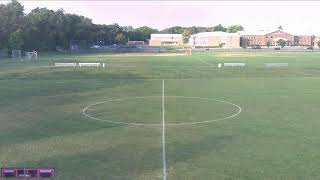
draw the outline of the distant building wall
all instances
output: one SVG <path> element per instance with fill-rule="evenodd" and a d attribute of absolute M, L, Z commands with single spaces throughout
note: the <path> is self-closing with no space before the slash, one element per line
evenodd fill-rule
<path fill-rule="evenodd" d="M 221 42 L 220 38 L 222 37 L 216 36 L 209 36 L 205 38 L 209 39 L 208 40 L 208 44 L 207 42 L 206 46 L 213 47 L 219 47 Z"/>
<path fill-rule="evenodd" d="M 149 42 L 149 45 L 152 46 L 178 46 L 183 45 L 183 39 L 181 34 L 151 34 L 151 38 Z"/>
<path fill-rule="evenodd" d="M 218 31 L 220 32 L 204 32 L 196 34 L 190 36 L 189 41 L 189 45 L 193 46 L 211 47 L 231 48 L 239 48 L 240 46 L 240 38 L 239 34 L 235 33 L 230 33 L 222 32 Z"/>
<path fill-rule="evenodd" d="M 226 48 L 240 48 L 240 37 L 239 35 L 237 36 L 227 36 L 227 41 L 228 43 Z"/>
<path fill-rule="evenodd" d="M 313 46 L 314 38 L 314 36 L 302 35 L 292 35 L 288 33 L 281 30 L 277 30 L 269 33 L 263 34 L 242 34 L 241 36 L 242 42 L 246 42 L 248 46 L 257 46 L 255 45 L 263 46 L 267 46 L 267 45 L 269 41 L 271 46 L 276 46 L 278 41 L 278 40 L 282 39 L 286 41 L 287 42 L 287 46 Z"/>
<path fill-rule="evenodd" d="M 315 37 L 314 40 L 314 47 L 316 48 L 320 48 L 318 44 L 319 40 L 320 42 L 320 37 Z"/>
<path fill-rule="evenodd" d="M 298 36 L 299 40 L 299 41 L 298 45 L 301 46 L 313 46 L 314 44 L 315 37 L 313 36 L 309 36 L 301 35 L 303 36 Z"/>

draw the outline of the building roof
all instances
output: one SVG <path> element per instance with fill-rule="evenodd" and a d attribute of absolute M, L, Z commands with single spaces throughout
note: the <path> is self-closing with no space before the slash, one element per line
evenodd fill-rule
<path fill-rule="evenodd" d="M 239 31 L 240 35 L 265 35 L 276 31 L 264 30 L 259 30 L 257 31 Z"/>
<path fill-rule="evenodd" d="M 163 38 L 167 37 L 171 37 L 182 38 L 182 34 L 151 34 L 151 38 L 161 37 L 165 37 Z"/>
<path fill-rule="evenodd" d="M 239 31 L 240 35 L 269 35 L 267 34 L 274 33 L 280 31 L 285 33 L 293 35 L 297 35 L 298 36 L 302 34 L 296 34 L 295 34 L 287 32 L 283 30 L 278 29 L 276 30 L 267 30 L 251 31 Z M 313 36 L 310 34 L 303 34 L 305 36 Z"/>

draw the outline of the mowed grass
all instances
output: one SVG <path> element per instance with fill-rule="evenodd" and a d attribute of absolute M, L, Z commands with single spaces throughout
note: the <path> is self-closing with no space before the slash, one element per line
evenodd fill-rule
<path fill-rule="evenodd" d="M 319 153 L 320 145 L 319 97 L 320 81 L 320 53 L 250 53 L 195 53 L 191 56 L 113 56 L 109 54 L 41 54 L 38 62 L 17 62 L 10 60 L 0 60 L 0 167 L 55 167 L 57 180 L 79 179 L 136 180 L 163 180 L 162 167 L 162 79 L 165 79 L 165 95 L 166 149 L 168 180 L 183 180 L 280 179 L 290 180 L 307 179 L 320 179 L 320 157 Z M 106 62 L 109 68 L 53 68 L 53 62 Z M 220 100 L 233 103 L 242 107 L 242 112 L 233 118 L 210 123 L 191 125 L 168 125 L 170 124 L 196 122 L 219 119 L 230 116 L 239 110 L 235 107 L 220 101 L 208 100 L 204 98 Z M 117 122 L 152 124 L 156 125 L 140 126 L 111 123 L 88 118 L 81 113 L 84 108 L 98 102 L 105 102 L 89 108 L 87 113 L 96 118 Z M 216 68 L 216 64 L 224 62 L 245 62 L 247 66 L 243 68 Z M 263 64 L 273 62 L 289 63 L 289 68 L 265 68 Z"/>

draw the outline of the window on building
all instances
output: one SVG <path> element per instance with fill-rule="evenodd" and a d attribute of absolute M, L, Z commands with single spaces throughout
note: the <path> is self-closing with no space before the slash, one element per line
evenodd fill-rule
<path fill-rule="evenodd" d="M 268 38 L 268 36 L 265 37 Z"/>

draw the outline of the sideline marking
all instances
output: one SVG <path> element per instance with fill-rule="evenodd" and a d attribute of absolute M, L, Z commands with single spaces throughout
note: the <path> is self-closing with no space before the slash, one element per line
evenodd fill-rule
<path fill-rule="evenodd" d="M 101 104 L 103 104 L 109 102 L 116 102 L 129 100 L 136 99 L 160 98 L 163 96 L 144 96 L 142 97 L 120 98 L 121 99 L 112 99 L 105 101 L 92 104 L 86 107 L 82 110 L 83 115 L 87 117 L 88 118 L 103 122 L 107 122 L 117 124 L 131 125 L 146 126 L 158 126 L 163 124 L 161 123 L 149 123 L 151 124 L 145 123 L 135 123 L 123 122 L 101 119 L 94 117 L 87 113 L 87 110 L 94 106 Z M 196 97 L 180 96 L 165 96 L 168 98 L 177 98 L 205 100 L 210 101 L 215 101 L 231 105 L 237 108 L 238 110 L 237 112 L 227 117 L 215 119 L 210 120 L 202 121 L 179 123 L 167 123 L 164 125 L 174 126 L 189 125 L 193 125 L 207 123 L 215 122 L 229 119 L 233 118 L 237 116 L 242 112 L 242 108 L 238 105 L 228 101 L 215 99 L 211 98 Z"/>
<path fill-rule="evenodd" d="M 162 80 L 162 145 L 163 149 L 162 147 L 163 167 L 163 180 L 167 180 L 167 171 L 166 156 L 165 135 L 165 109 L 164 96 L 165 98 L 164 93 L 164 80 Z"/>

